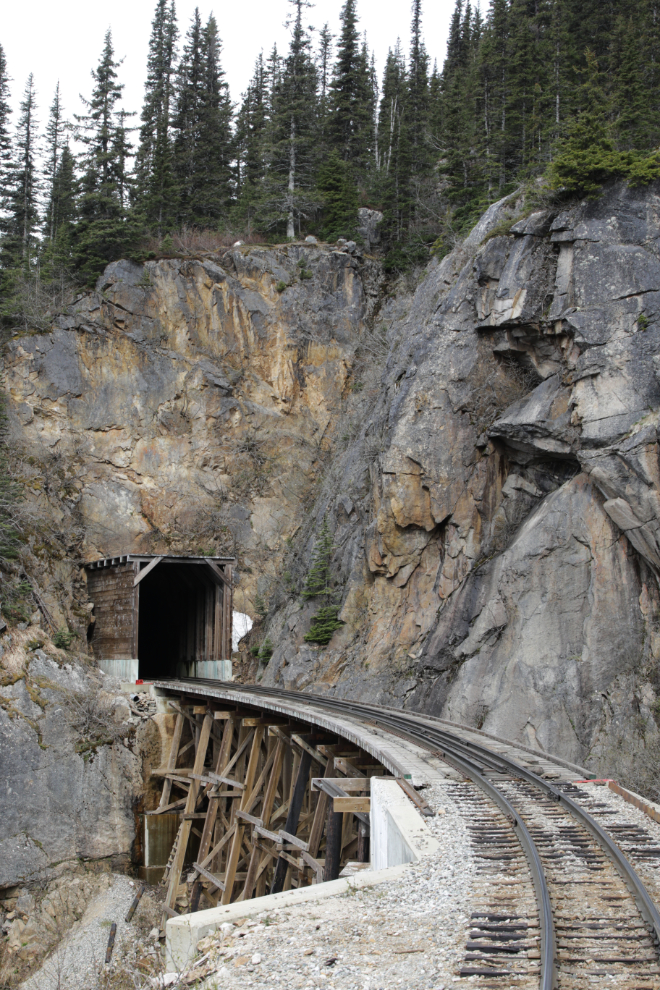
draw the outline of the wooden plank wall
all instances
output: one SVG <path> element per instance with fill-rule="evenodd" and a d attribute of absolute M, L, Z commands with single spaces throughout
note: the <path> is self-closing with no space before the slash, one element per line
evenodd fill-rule
<path fill-rule="evenodd" d="M 134 564 L 129 563 L 88 572 L 88 595 L 94 606 L 95 623 L 92 643 L 96 657 L 104 659 L 134 658 L 136 654 L 135 616 L 134 605 Z"/>

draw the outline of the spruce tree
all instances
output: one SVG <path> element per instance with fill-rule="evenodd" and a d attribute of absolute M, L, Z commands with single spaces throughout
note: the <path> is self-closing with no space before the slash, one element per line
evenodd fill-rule
<path fill-rule="evenodd" d="M 330 642 L 333 633 L 344 624 L 338 618 L 340 606 L 335 603 L 335 596 L 332 588 L 331 563 L 334 546 L 326 517 L 324 515 L 323 523 L 313 551 L 311 565 L 301 594 L 304 599 L 318 599 L 322 602 L 313 617 L 309 631 L 304 637 L 305 641 L 326 645 Z"/>
<path fill-rule="evenodd" d="M 28 78 L 20 105 L 15 142 L 14 159 L 6 203 L 8 214 L 5 237 L 2 242 L 2 265 L 4 269 L 21 268 L 27 275 L 37 254 L 37 238 L 39 223 L 39 206 L 38 202 L 39 184 L 37 161 L 39 152 L 38 143 L 38 123 L 36 117 L 37 108 L 33 77 L 31 73 Z"/>
<path fill-rule="evenodd" d="M 222 48 L 215 17 L 211 14 L 204 29 L 202 39 L 203 71 L 203 84 L 201 96 L 197 153 L 198 182 L 197 189 L 199 222 L 206 222 L 215 226 L 221 218 L 226 218 L 233 191 L 234 177 L 233 161 L 234 153 L 232 130 L 233 109 L 225 76 L 220 59 Z"/>
<path fill-rule="evenodd" d="M 123 87 L 117 80 L 117 69 L 121 63 L 115 60 L 111 34 L 109 30 L 105 36 L 102 54 L 97 69 L 91 72 L 95 84 L 90 100 L 83 100 L 88 112 L 84 115 L 77 116 L 79 136 L 85 147 L 81 162 L 82 172 L 79 219 L 75 229 L 73 249 L 75 262 L 85 278 L 92 281 L 106 264 L 124 254 L 140 233 L 140 227 L 128 210 L 126 202 L 126 164 L 130 149 L 126 138 L 125 115 L 117 109 Z"/>
<path fill-rule="evenodd" d="M 319 137 L 322 147 L 325 148 L 330 106 L 331 57 L 333 37 L 326 22 L 320 32 L 317 60 L 317 71 L 319 83 L 318 115 L 319 131 Z"/>
<path fill-rule="evenodd" d="M 275 52 L 270 62 L 272 84 L 271 89 L 269 121 L 265 145 L 267 166 L 260 216 L 265 229 L 285 231 L 287 238 L 293 239 L 303 223 L 318 211 L 319 201 L 314 189 L 318 156 L 317 77 L 316 69 L 311 53 L 311 39 L 302 22 L 303 11 L 309 4 L 304 0 L 289 0 L 295 11 L 291 24 L 291 40 L 288 54 L 282 65 Z"/>
<path fill-rule="evenodd" d="M 329 130 L 331 146 L 337 149 L 344 160 L 352 164 L 357 178 L 364 178 L 371 164 L 373 152 L 373 93 L 368 52 L 365 45 L 360 45 L 356 0 L 346 0 L 340 12 L 341 29 L 337 46 L 337 56 L 330 89 L 331 116 Z"/>
<path fill-rule="evenodd" d="M 147 76 L 135 168 L 138 203 L 147 223 L 159 236 L 165 231 L 171 229 L 176 219 L 176 183 L 173 170 L 171 128 L 177 33 L 176 14 L 173 0 L 158 0 L 152 24 L 147 67 Z"/>
<path fill-rule="evenodd" d="M 356 232 L 358 204 L 358 192 L 350 163 L 344 161 L 337 150 L 333 150 L 326 157 L 319 168 L 318 187 L 323 196 L 323 238 L 328 241 L 335 241 L 338 237 L 353 238 Z"/>
<path fill-rule="evenodd" d="M 50 229 L 52 223 L 53 234 L 47 246 L 44 257 L 45 267 L 50 269 L 52 276 L 56 278 L 63 268 L 68 268 L 72 260 L 72 247 L 75 224 L 77 217 L 76 189 L 77 187 L 75 161 L 68 144 L 65 144 L 61 151 L 50 197 L 48 220 Z"/>
<path fill-rule="evenodd" d="M 200 227 L 218 225 L 227 215 L 232 194 L 234 149 L 231 131 L 232 108 L 228 88 L 220 62 L 221 44 L 215 19 L 212 14 L 203 28 L 197 7 L 186 38 L 177 81 L 177 101 L 174 128 L 175 133 L 174 152 L 175 171 L 179 192 L 179 221 L 185 225 Z"/>
<path fill-rule="evenodd" d="M 68 126 L 64 118 L 60 95 L 60 86 L 58 81 L 50 110 L 48 123 L 46 129 L 46 151 L 44 172 L 46 199 L 46 209 L 44 227 L 44 236 L 51 245 L 56 235 L 56 210 L 54 202 L 55 183 L 59 168 L 64 144 L 64 136 Z"/>
<path fill-rule="evenodd" d="M 234 214 L 238 221 L 246 226 L 248 235 L 251 234 L 261 195 L 265 174 L 264 145 L 269 101 L 267 71 L 262 52 L 256 61 L 253 77 L 243 98 L 236 121 L 235 145 L 238 164 L 237 177 L 237 202 Z"/>
<path fill-rule="evenodd" d="M 5 53 L 0 44 L 0 210 L 6 201 L 12 167 L 12 148 L 10 124 L 11 114 L 9 83 Z"/>
<path fill-rule="evenodd" d="M 411 47 L 408 72 L 408 89 L 406 110 L 408 139 L 410 144 L 410 163 L 412 175 L 419 178 L 426 176 L 431 166 L 431 158 L 428 143 L 429 117 L 429 89 L 428 66 L 429 61 L 421 35 L 421 0 L 413 0 L 413 14 L 411 30 Z"/>

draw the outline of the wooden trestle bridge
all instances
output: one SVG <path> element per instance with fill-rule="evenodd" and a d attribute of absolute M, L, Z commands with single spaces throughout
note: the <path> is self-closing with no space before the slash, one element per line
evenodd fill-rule
<path fill-rule="evenodd" d="M 369 859 L 370 786 L 372 777 L 395 776 L 421 813 L 434 814 L 423 798 L 424 786 L 441 785 L 464 817 L 478 873 L 488 886 L 473 914 L 460 976 L 487 977 L 483 986 L 581 990 L 587 982 L 631 990 L 660 990 L 660 811 L 609 781 L 612 788 L 636 808 L 628 814 L 581 786 L 587 771 L 570 763 L 470 728 L 425 715 L 279 690 L 186 678 L 153 682 L 163 702 L 175 716 L 172 743 L 166 765 L 155 771 L 164 779 L 160 805 L 151 815 L 178 812 L 181 822 L 167 869 L 166 912 L 173 916 L 336 878 L 350 863 L 356 871 Z"/>

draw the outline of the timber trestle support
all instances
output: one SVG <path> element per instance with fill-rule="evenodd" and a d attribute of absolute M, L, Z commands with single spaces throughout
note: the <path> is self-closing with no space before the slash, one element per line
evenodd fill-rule
<path fill-rule="evenodd" d="M 180 696 L 167 701 L 173 722 L 170 748 L 162 767 L 151 772 L 164 780 L 159 806 L 147 815 L 179 814 L 180 824 L 161 883 L 168 885 L 164 911 L 167 917 L 335 879 L 345 870 L 357 871 L 369 862 L 369 802 L 371 776 L 389 776 L 389 771 L 370 754 L 345 738 L 297 719 L 229 703 Z"/>

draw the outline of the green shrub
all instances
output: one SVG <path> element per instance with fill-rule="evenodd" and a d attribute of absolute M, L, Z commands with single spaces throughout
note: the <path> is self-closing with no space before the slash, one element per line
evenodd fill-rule
<path fill-rule="evenodd" d="M 281 280 L 277 283 L 276 289 L 278 293 L 282 293 L 283 292 L 288 288 L 288 284 Z"/>
<path fill-rule="evenodd" d="M 68 650 L 71 645 L 73 637 L 69 630 L 64 626 L 59 628 L 53 637 L 53 642 L 56 647 L 61 649 Z"/>
<path fill-rule="evenodd" d="M 258 653 L 259 660 L 268 662 L 267 661 L 272 657 L 274 650 L 273 644 L 268 636 L 263 643 Z"/>

